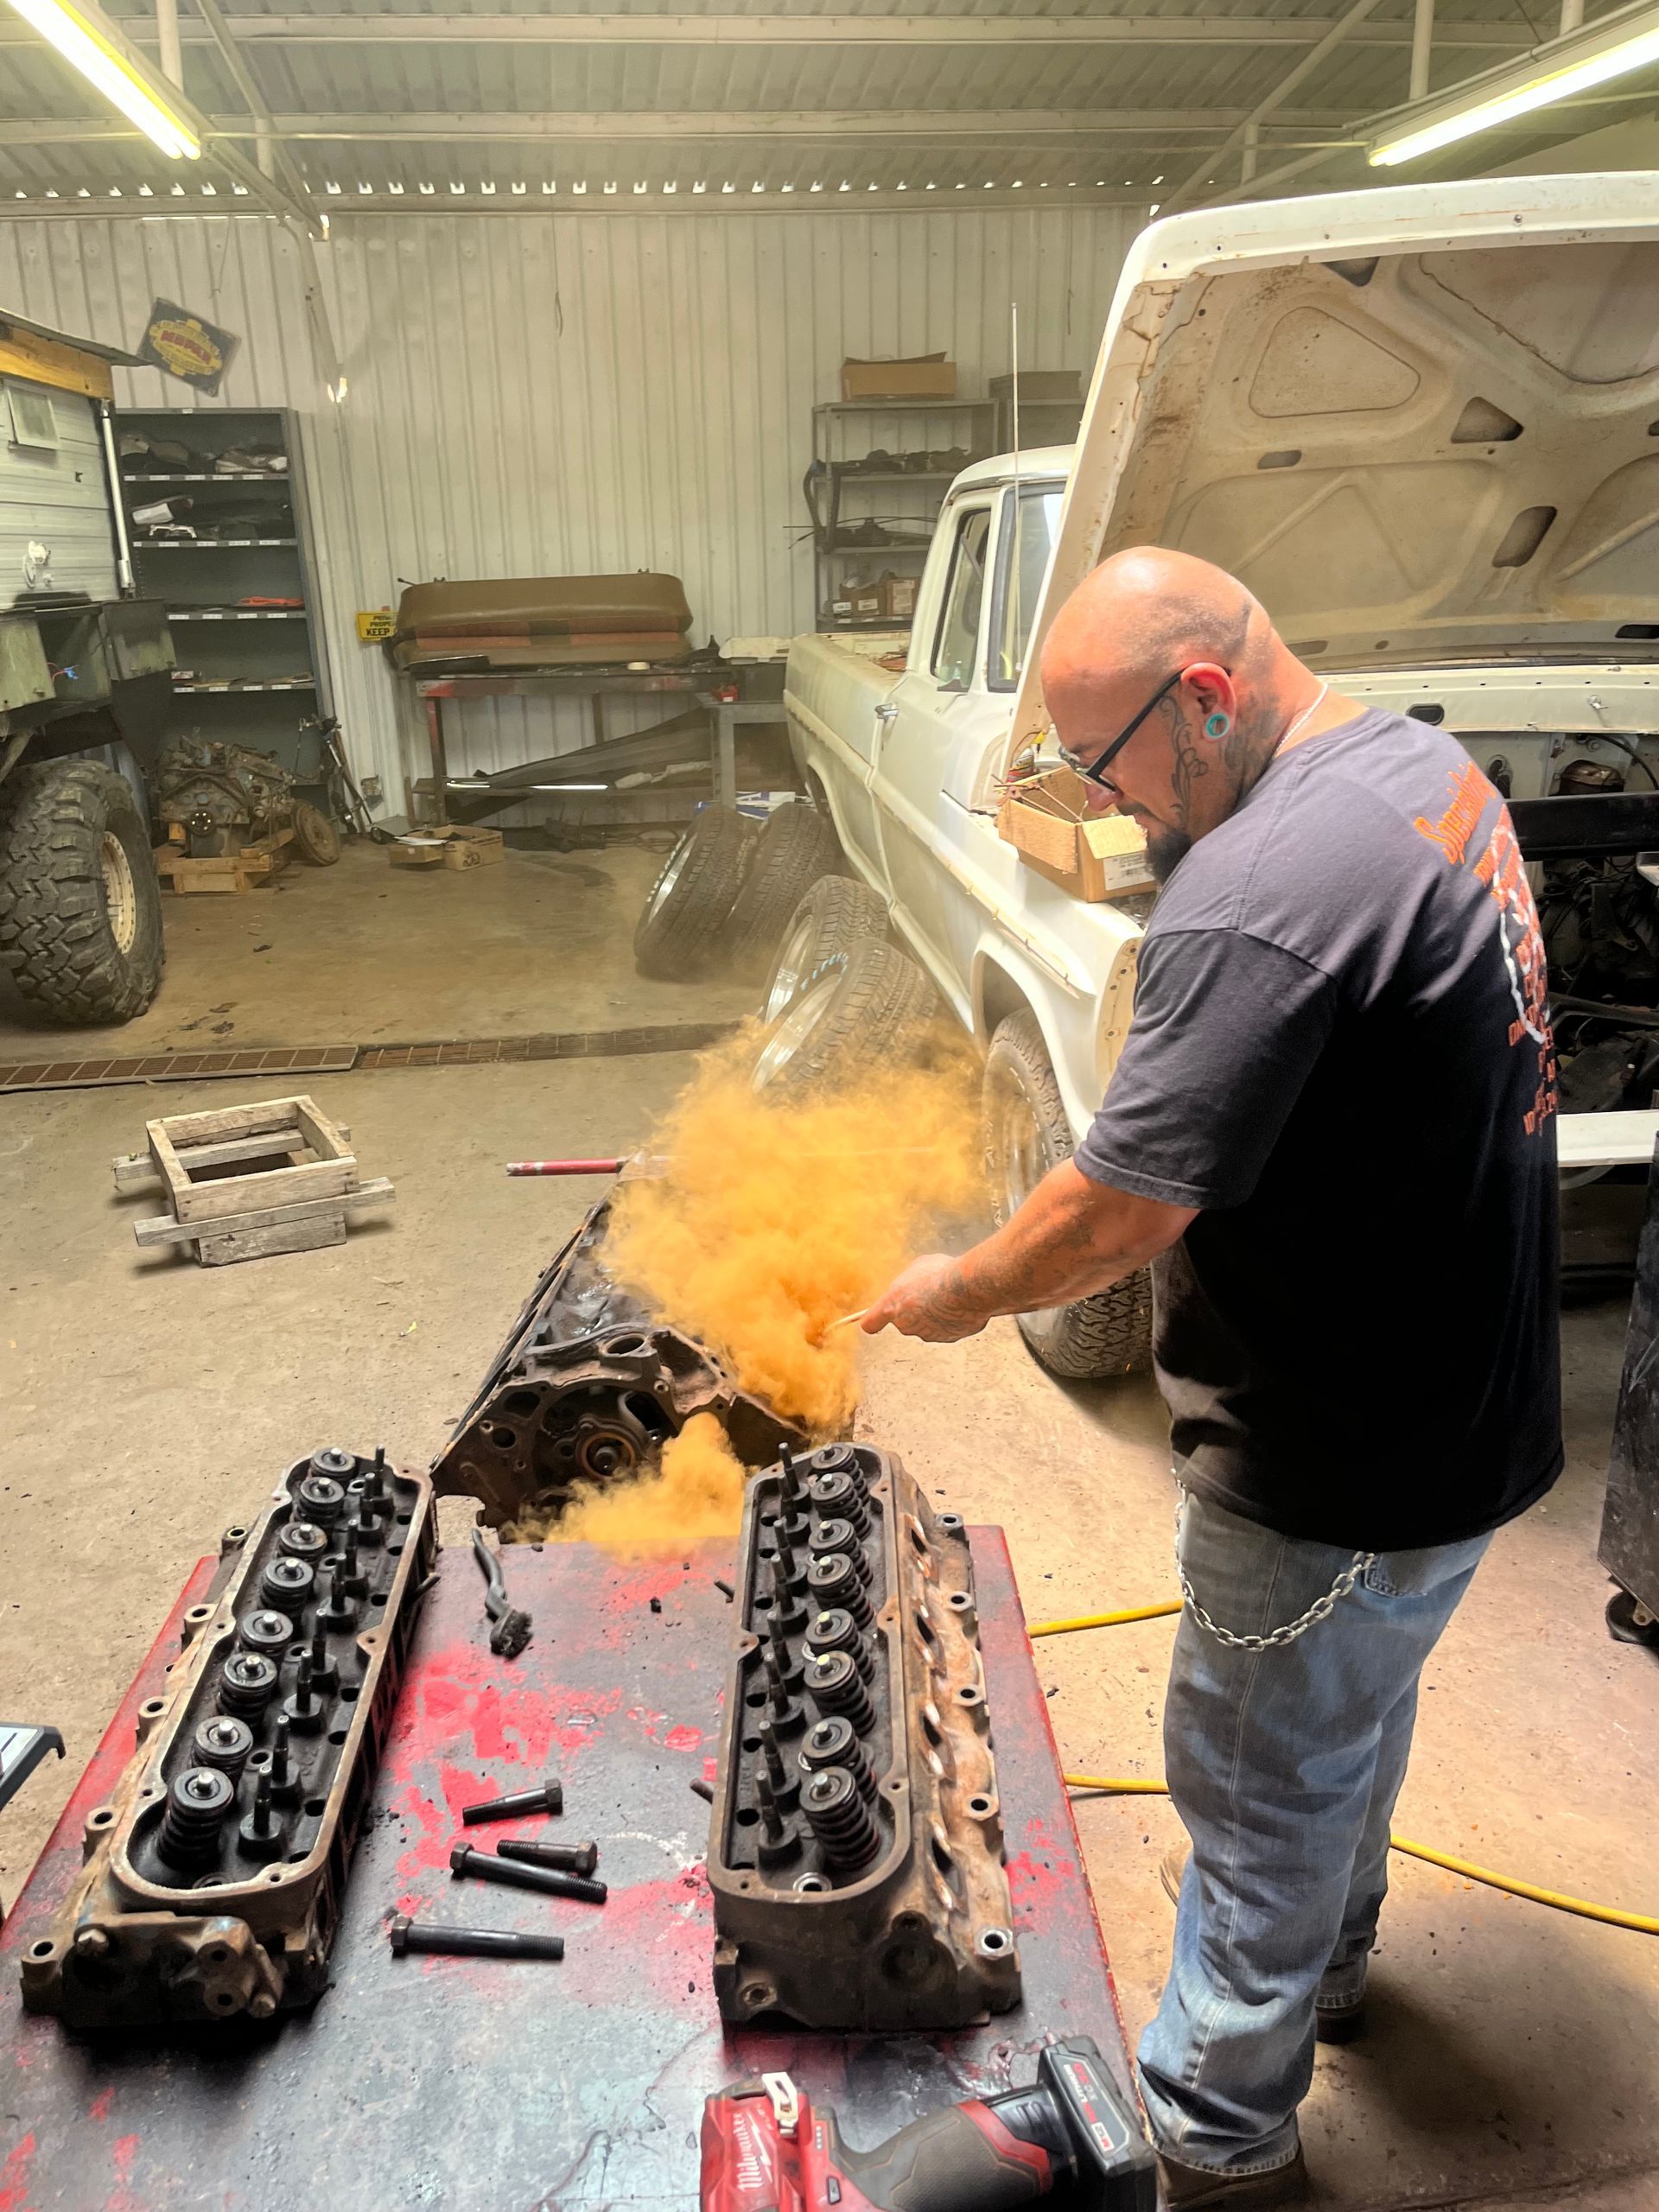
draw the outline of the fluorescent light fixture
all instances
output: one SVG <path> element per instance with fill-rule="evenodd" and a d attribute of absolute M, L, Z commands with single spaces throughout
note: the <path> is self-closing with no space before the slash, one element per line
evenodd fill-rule
<path fill-rule="evenodd" d="M 1367 155 L 1370 166 L 1391 167 L 1423 157 L 1471 136 L 1515 119 L 1659 61 L 1659 5 L 1643 0 L 1638 5 L 1618 10 L 1586 29 L 1545 43 L 1523 60 L 1484 73 L 1450 92 L 1401 111 L 1372 128 L 1376 134 Z"/>
<path fill-rule="evenodd" d="M 518 792 L 547 792 L 551 793 L 580 792 L 606 793 L 611 787 L 602 783 L 576 782 L 562 784 L 541 783 L 517 786 L 499 785 L 486 779 L 452 779 L 447 780 L 446 790 L 462 791 L 492 791 L 505 800 Z"/>
<path fill-rule="evenodd" d="M 198 160 L 200 146 L 185 123 L 158 98 L 132 64 L 99 27 L 96 11 L 83 12 L 65 0 L 10 0 L 16 11 L 169 159 Z"/>

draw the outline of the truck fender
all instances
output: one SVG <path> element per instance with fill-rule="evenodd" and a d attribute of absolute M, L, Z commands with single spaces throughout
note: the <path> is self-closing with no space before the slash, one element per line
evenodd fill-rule
<path fill-rule="evenodd" d="M 1096 1011 L 1080 996 L 1075 996 L 1015 945 L 988 934 L 976 949 L 972 970 L 972 1001 L 975 1032 L 982 1049 L 987 1048 L 998 1025 L 1011 1014 L 1027 1007 L 1037 1020 L 1075 1139 L 1082 1137 L 1099 1104 L 1098 1096 L 1086 1096 L 1082 1078 L 1092 1065 Z M 1085 1024 L 1090 1041 L 1086 1067 L 1079 1070 L 1077 1047 L 1067 1052 L 1063 1038 Z"/>

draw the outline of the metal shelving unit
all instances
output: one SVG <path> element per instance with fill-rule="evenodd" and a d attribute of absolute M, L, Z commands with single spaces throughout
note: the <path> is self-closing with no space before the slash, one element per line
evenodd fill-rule
<path fill-rule="evenodd" d="M 124 410 L 116 419 L 121 483 L 138 592 L 166 603 L 177 662 L 168 735 L 225 740 L 269 754 L 303 784 L 315 781 L 321 756 L 316 720 L 330 712 L 325 659 L 311 581 L 310 535 L 296 426 L 286 410 Z M 186 448 L 187 464 L 176 469 L 156 467 L 123 442 L 137 435 Z M 169 501 L 175 494 L 177 524 L 196 535 L 154 536 L 138 517 Z M 282 465 L 268 471 L 215 467 L 220 458 L 246 448 L 270 449 Z M 260 599 L 289 602 L 270 606 L 243 604 Z"/>
<path fill-rule="evenodd" d="M 812 410 L 812 454 L 828 496 L 821 523 L 814 518 L 814 603 L 820 632 L 881 630 L 906 626 L 890 620 L 855 621 L 834 617 L 830 602 L 897 564 L 920 563 L 925 557 L 944 493 L 922 488 L 948 485 L 958 468 L 867 468 L 860 465 L 864 453 L 935 452 L 960 443 L 965 417 L 966 451 L 970 461 L 988 454 L 995 409 L 988 399 L 843 400 L 817 404 Z M 842 506 L 848 494 L 874 486 L 905 486 L 918 493 L 889 517 L 847 516 Z M 873 522 L 887 534 L 874 543 L 850 535 Z M 848 454 L 849 434 L 863 425 L 858 453 Z M 865 563 L 869 574 L 861 578 L 849 573 L 849 563 Z"/>

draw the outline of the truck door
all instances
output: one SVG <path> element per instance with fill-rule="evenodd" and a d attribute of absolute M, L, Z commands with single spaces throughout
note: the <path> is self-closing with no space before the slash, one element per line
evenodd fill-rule
<path fill-rule="evenodd" d="M 906 674 L 892 695 L 879 744 L 874 784 L 886 873 L 899 925 L 954 997 L 960 997 L 960 981 L 947 948 L 954 880 L 942 857 L 953 841 L 947 772 L 953 755 L 972 741 L 993 702 L 984 687 L 982 640 L 988 609 L 997 493 L 988 488 L 953 501 L 938 525 L 948 543 L 934 550 L 944 556 L 942 582 L 931 572 L 925 581 Z"/>

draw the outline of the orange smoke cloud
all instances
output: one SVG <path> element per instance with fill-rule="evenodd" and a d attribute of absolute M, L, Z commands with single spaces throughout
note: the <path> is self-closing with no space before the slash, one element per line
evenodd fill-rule
<path fill-rule="evenodd" d="M 734 1368 L 742 1386 L 821 1437 L 846 1431 L 857 1401 L 857 1329 L 830 1329 L 837 1318 L 868 1304 L 923 1243 L 931 1217 L 964 1213 L 982 1196 L 974 1067 L 966 1049 L 943 1050 L 932 1068 L 887 1068 L 830 1096 L 771 1102 L 749 1088 L 753 1035 L 705 1060 L 649 1149 L 666 1158 L 665 1174 L 623 1181 L 613 1212 L 607 1263 L 667 1322 L 701 1339 Z"/>
<path fill-rule="evenodd" d="M 569 1510 L 547 1530 L 548 1540 L 560 1542 L 592 1541 L 619 1558 L 632 1559 L 671 1554 L 711 1538 L 736 1535 L 741 1524 L 746 1474 L 731 1450 L 718 1418 L 709 1412 L 693 1414 L 681 1432 L 664 1444 L 659 1468 L 631 1481 L 580 1491 Z"/>

